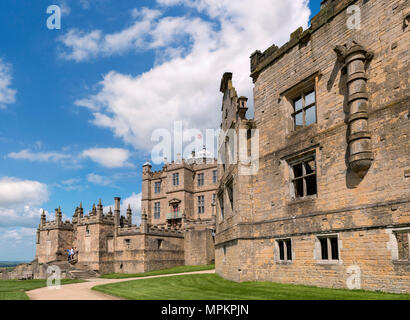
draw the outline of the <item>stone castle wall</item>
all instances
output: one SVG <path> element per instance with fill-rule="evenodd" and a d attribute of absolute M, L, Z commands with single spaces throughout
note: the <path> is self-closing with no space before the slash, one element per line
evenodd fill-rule
<path fill-rule="evenodd" d="M 251 57 L 255 105 L 254 121 L 259 132 L 259 172 L 245 183 L 235 167 L 221 176 L 220 192 L 224 192 L 229 179 L 234 179 L 234 198 L 243 199 L 242 203 L 236 202 L 233 212 L 222 220 L 218 204 L 216 242 L 216 266 L 218 274 L 235 281 L 263 280 L 342 288 L 346 289 L 351 267 L 358 266 L 360 270 L 361 289 L 410 292 L 410 263 L 397 257 L 398 243 L 395 230 L 410 230 L 410 138 L 408 44 L 410 39 L 409 29 L 403 24 L 408 15 L 406 1 L 380 1 L 328 1 L 307 31 L 297 30 L 282 48 L 272 47 L 263 53 L 257 52 Z M 290 162 L 306 154 L 315 155 L 317 195 L 295 198 L 292 187 Z M 316 93 L 316 123 L 296 130 L 292 118 L 293 100 L 307 88 L 314 88 Z M 355 85 L 352 72 L 359 73 L 360 63 L 349 69 L 338 55 L 340 50 L 350 50 L 356 43 L 366 50 L 364 69 L 367 78 Z M 321 261 L 319 238 L 328 234 L 338 239 L 339 260 Z M 371 150 L 370 168 L 364 172 L 354 172 L 349 162 L 352 154 L 357 151 L 364 153 Z M 348 30 L 346 7 L 353 4 L 359 5 L 361 12 L 361 30 Z M 284 262 L 277 259 L 279 239 L 291 239 L 292 260 Z M 352 93 L 357 92 L 363 97 L 359 112 L 364 120 L 352 126 Z M 349 143 L 352 131 L 358 128 L 366 134 L 356 135 L 356 139 L 366 139 L 365 146 Z M 229 117 L 223 121 L 223 126 L 229 126 Z M 244 193 L 249 195 L 248 201 L 242 197 Z M 243 121 L 235 123 L 238 129 Z"/>

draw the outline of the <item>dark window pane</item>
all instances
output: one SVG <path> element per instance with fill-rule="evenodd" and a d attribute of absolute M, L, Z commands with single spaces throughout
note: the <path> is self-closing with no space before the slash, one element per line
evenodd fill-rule
<path fill-rule="evenodd" d="M 284 260 L 284 245 L 283 241 L 278 241 L 279 246 L 280 260 Z"/>
<path fill-rule="evenodd" d="M 299 98 L 294 101 L 294 105 L 295 111 L 297 111 L 301 109 L 302 109 L 302 99 L 301 97 Z"/>
<path fill-rule="evenodd" d="M 302 163 L 300 163 L 293 166 L 293 168 L 294 178 L 301 177 L 303 174 Z"/>
<path fill-rule="evenodd" d="M 303 112 L 301 112 L 295 115 L 295 124 L 296 128 L 302 127 L 303 125 Z"/>
<path fill-rule="evenodd" d="M 302 197 L 304 196 L 303 187 L 303 179 L 299 179 L 295 181 L 294 180 L 294 185 L 295 197 Z"/>
<path fill-rule="evenodd" d="M 307 191 L 307 195 L 313 195 L 317 194 L 316 176 L 317 175 L 313 175 L 305 178 L 306 182 Z"/>
<path fill-rule="evenodd" d="M 321 259 L 324 260 L 328 260 L 328 251 L 327 242 L 327 238 L 320 238 L 321 250 Z"/>
<path fill-rule="evenodd" d="M 294 195 L 296 198 L 305 196 L 303 194 L 303 179 L 300 179 L 293 182 L 294 188 Z"/>
<path fill-rule="evenodd" d="M 308 109 L 306 109 L 306 113 L 305 117 L 306 121 L 306 126 L 316 122 L 316 108 L 317 107 L 313 106 Z"/>
<path fill-rule="evenodd" d="M 315 102 L 315 91 L 313 91 L 305 95 L 305 106 L 307 106 Z"/>
<path fill-rule="evenodd" d="M 339 259 L 338 254 L 338 242 L 337 238 L 333 237 L 334 238 L 330 238 L 331 247 L 332 253 L 332 258 L 333 260 L 337 260 Z"/>
<path fill-rule="evenodd" d="M 397 233 L 396 235 L 398 246 L 398 258 L 401 260 L 408 260 L 409 258 L 409 237 L 407 232 L 400 232 L 402 233 Z"/>
<path fill-rule="evenodd" d="M 286 240 L 287 252 L 287 260 L 292 260 L 292 253 L 291 240 L 289 239 L 290 240 Z"/>

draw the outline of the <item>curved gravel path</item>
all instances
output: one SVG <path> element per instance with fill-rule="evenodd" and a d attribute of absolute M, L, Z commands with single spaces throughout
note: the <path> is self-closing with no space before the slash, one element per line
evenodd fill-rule
<path fill-rule="evenodd" d="M 58 290 L 45 287 L 25 292 L 31 300 L 123 300 L 120 298 L 108 295 L 92 290 L 91 290 L 94 286 L 106 284 L 115 283 L 133 280 L 137 280 L 153 278 L 176 276 L 191 274 L 210 274 L 215 273 L 215 270 L 207 270 L 203 271 L 191 272 L 172 274 L 152 276 L 134 278 L 120 279 L 107 279 L 99 278 L 87 279 L 87 282 L 74 284 L 62 285 Z"/>

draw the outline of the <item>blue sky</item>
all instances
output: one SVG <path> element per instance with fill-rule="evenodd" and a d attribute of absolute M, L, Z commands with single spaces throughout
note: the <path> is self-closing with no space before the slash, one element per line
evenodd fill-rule
<path fill-rule="evenodd" d="M 319 12 L 320 0 L 307 3 L 303 0 L 258 0 L 259 6 L 254 6 L 255 1 L 177 0 L 138 1 L 122 0 L 56 0 L 52 1 L 6 0 L 0 2 L 0 164 L 0 260 L 32 260 L 35 252 L 34 235 L 41 209 L 46 210 L 52 218 L 54 209 L 60 205 L 66 217 L 70 217 L 81 200 L 87 211 L 100 197 L 106 206 L 112 205 L 114 196 L 121 196 L 126 204 L 131 203 L 137 217 L 140 212 L 141 165 L 149 159 L 154 142 L 150 139 L 153 131 L 160 128 L 171 130 L 175 121 L 182 121 L 185 130 L 195 128 L 201 131 L 219 126 L 219 112 L 221 96 L 218 91 L 219 81 L 224 71 L 234 71 L 234 82 L 239 94 L 252 98 L 252 83 L 249 77 L 249 55 L 256 50 L 263 50 L 272 44 L 283 45 L 288 39 L 290 33 L 300 26 L 307 27 L 311 16 Z M 45 24 L 49 16 L 46 12 L 48 5 L 57 4 L 62 10 L 61 30 L 49 30 Z"/>

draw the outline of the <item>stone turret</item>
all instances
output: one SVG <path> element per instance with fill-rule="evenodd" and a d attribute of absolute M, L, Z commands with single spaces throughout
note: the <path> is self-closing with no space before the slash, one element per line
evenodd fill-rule
<path fill-rule="evenodd" d="M 368 104 L 369 94 L 367 91 L 367 82 L 368 78 L 366 72 L 366 64 L 373 58 L 373 53 L 366 50 L 358 43 L 353 42 L 351 46 L 336 46 L 334 50 L 337 54 L 339 59 L 345 66 L 347 74 L 347 100 L 349 111 L 348 120 L 348 137 L 349 155 L 348 162 L 350 169 L 362 177 L 364 176 L 370 167 L 373 160 L 373 156 L 371 148 L 371 135 L 368 128 Z"/>

